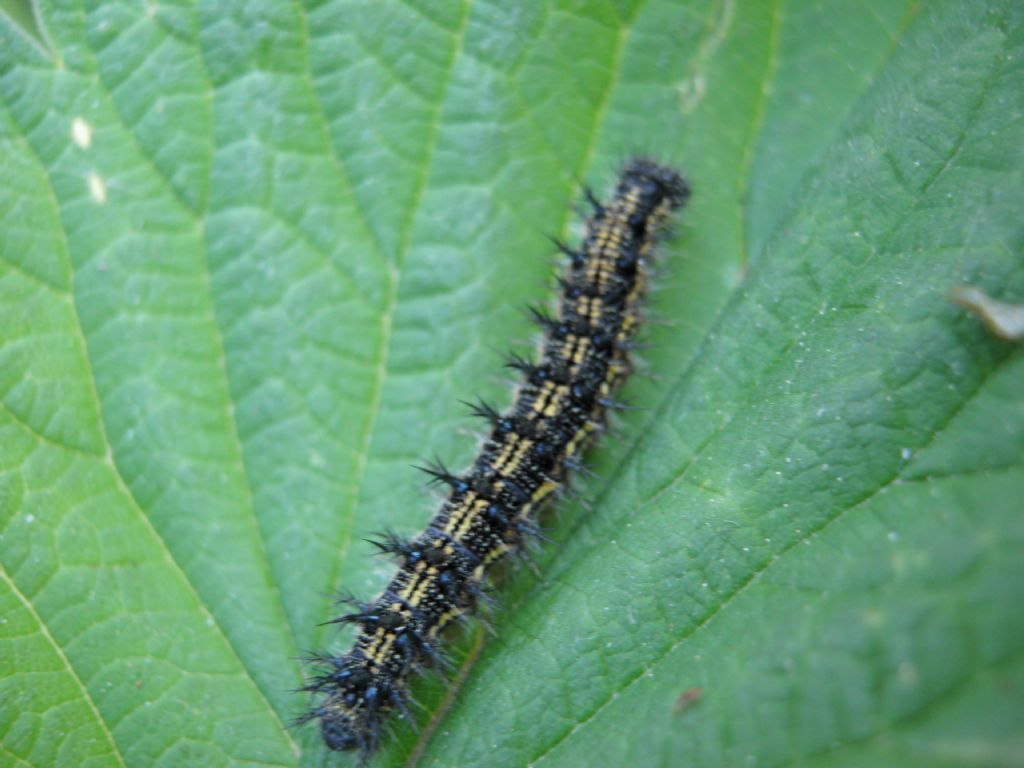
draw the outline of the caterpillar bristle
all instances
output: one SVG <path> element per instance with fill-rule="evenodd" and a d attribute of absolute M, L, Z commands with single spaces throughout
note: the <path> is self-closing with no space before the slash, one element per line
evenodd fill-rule
<path fill-rule="evenodd" d="M 468 487 L 466 483 L 462 478 L 448 470 L 446 466 L 439 459 L 435 459 L 422 466 L 416 465 L 415 468 L 423 472 L 431 477 L 431 483 L 437 485 L 444 485 L 449 487 L 455 491 L 464 490 Z"/>

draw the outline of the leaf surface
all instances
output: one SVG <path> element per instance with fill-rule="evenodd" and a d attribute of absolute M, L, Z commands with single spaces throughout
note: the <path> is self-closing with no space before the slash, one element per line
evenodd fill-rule
<path fill-rule="evenodd" d="M 580 184 L 606 193 L 622 160 L 640 151 L 685 169 L 695 193 L 659 260 L 648 351 L 627 396 L 646 410 L 625 412 L 591 456 L 597 477 L 584 483 L 589 509 L 570 500 L 552 517 L 537 567 L 504 574 L 494 637 L 477 628 L 456 643 L 457 685 L 417 682 L 419 734 L 399 722 L 379 765 L 1012 766 L 1024 751 L 1024 356 L 945 298 L 952 285 L 970 284 L 1011 305 L 1024 301 L 1024 8 L 1005 2 L 560 2 L 523 4 L 431 2 L 98 2 L 5 0 L 0 6 L 0 592 L 0 762 L 21 766 L 339 765 L 312 728 L 286 727 L 305 708 L 300 655 L 348 642 L 326 626 L 332 591 L 371 597 L 393 572 L 362 539 L 380 528 L 419 531 L 434 505 L 410 465 L 435 456 L 460 467 L 476 449 L 460 399 L 510 399 L 499 351 L 531 342 L 523 305 L 551 296 L 553 255 L 545 236 L 578 237 Z"/>

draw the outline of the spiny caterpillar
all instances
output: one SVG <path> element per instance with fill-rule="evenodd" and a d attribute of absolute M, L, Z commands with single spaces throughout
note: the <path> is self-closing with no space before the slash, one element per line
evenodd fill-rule
<path fill-rule="evenodd" d="M 514 356 L 509 365 L 524 374 L 510 410 L 504 414 L 482 402 L 472 408 L 475 414 L 488 420 L 492 429 L 472 467 L 460 477 L 439 466 L 427 470 L 451 492 L 422 534 L 408 541 L 388 533 L 372 543 L 401 562 L 397 573 L 382 594 L 370 604 L 348 599 L 355 610 L 332 621 L 359 626 L 353 647 L 344 656 L 318 655 L 310 660 L 324 668 L 305 688 L 322 696 L 303 721 L 320 718 L 324 741 L 332 750 L 359 750 L 363 763 L 378 749 L 385 720 L 397 709 L 408 719 L 409 677 L 419 669 L 442 665 L 442 632 L 455 620 L 467 617 L 483 599 L 490 568 L 538 534 L 537 514 L 549 497 L 565 485 L 569 471 L 578 469 L 581 454 L 603 427 L 612 396 L 631 370 L 630 349 L 646 285 L 645 265 L 651 260 L 657 236 L 671 211 L 684 205 L 690 190 L 676 171 L 645 159 L 634 159 L 624 168 L 611 199 L 604 205 L 588 194 L 593 210 L 579 249 L 556 243 L 570 261 L 559 281 L 562 291 L 557 316 L 535 309 L 533 314 L 545 332 L 540 360 L 535 363 Z"/>

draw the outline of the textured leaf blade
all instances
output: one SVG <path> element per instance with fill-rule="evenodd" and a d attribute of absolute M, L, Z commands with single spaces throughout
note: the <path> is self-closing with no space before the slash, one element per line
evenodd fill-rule
<path fill-rule="evenodd" d="M 632 382 L 629 397 L 653 412 L 628 414 L 595 454 L 594 511 L 569 504 L 554 521 L 539 580 L 527 571 L 507 578 L 497 639 L 469 635 L 459 694 L 448 702 L 436 682 L 417 685 L 427 727 L 418 738 L 401 725 L 380 762 L 432 765 L 729 764 L 1011 764 L 1020 744 L 1020 597 L 1022 418 L 1019 353 L 944 300 L 950 285 L 964 281 L 1019 303 L 1021 292 L 1021 16 L 1013 4 L 554 3 L 520 8 L 439 3 L 38 3 L 44 47 L 0 22 L 0 165 L 11 182 L 0 189 L 0 552 L 11 619 L 1 627 L 4 694 L 4 747 L 25 765 L 296 764 L 332 764 L 313 729 L 287 732 L 283 723 L 301 712 L 299 654 L 346 641 L 316 625 L 332 615 L 326 594 L 341 587 L 372 595 L 392 572 L 361 539 L 376 529 L 418 530 L 431 508 L 410 465 L 437 454 L 455 467 L 473 455 L 460 398 L 508 398 L 497 351 L 531 333 L 519 307 L 550 293 L 549 233 L 573 239 L 579 182 L 604 190 L 621 158 L 645 150 L 685 168 L 697 192 L 666 255 L 655 310 L 676 325 L 652 328 L 646 364 L 660 380 Z"/>

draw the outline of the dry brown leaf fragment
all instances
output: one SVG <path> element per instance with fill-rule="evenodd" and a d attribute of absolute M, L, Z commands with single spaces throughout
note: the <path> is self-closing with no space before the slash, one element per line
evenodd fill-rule
<path fill-rule="evenodd" d="M 993 334 L 1009 340 L 1016 341 L 1024 340 L 1024 305 L 1011 304 L 995 300 L 979 289 L 971 286 L 956 286 L 950 293 L 950 299 L 955 303 L 966 308 L 981 319 Z"/>

